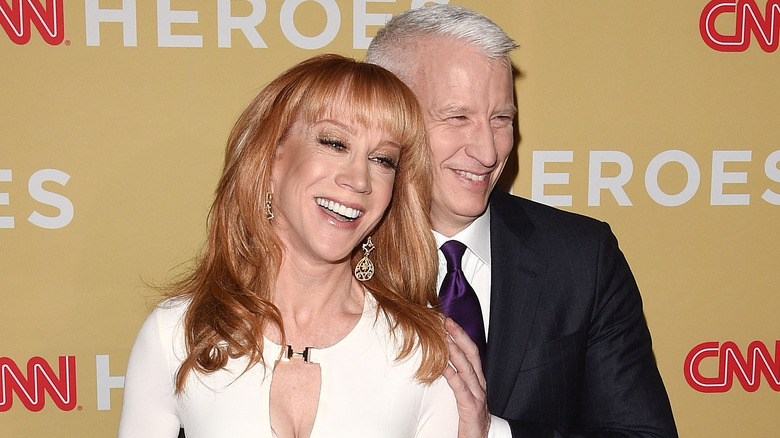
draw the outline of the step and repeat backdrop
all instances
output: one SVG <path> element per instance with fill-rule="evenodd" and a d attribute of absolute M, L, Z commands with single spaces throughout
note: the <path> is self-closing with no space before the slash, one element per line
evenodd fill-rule
<path fill-rule="evenodd" d="M 0 367 L 0 437 L 99 437 L 115 435 L 121 406 L 124 369 L 136 331 L 160 295 L 152 286 L 166 283 L 199 252 L 205 236 L 207 213 L 220 170 L 225 141 L 236 116 L 264 85 L 290 65 L 318 53 L 331 52 L 362 58 L 372 35 L 391 15 L 427 2 L 412 0 L 75 0 L 0 0 Z M 590 1 L 452 1 L 489 15 L 521 45 L 512 57 L 516 67 L 520 141 L 504 179 L 517 194 L 608 221 L 614 228 L 642 290 L 656 357 L 670 396 L 681 437 L 776 436 L 780 425 L 780 293 L 780 0 Z"/>

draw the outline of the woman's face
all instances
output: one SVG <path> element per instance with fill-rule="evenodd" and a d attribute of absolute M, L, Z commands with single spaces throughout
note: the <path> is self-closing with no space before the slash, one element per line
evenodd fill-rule
<path fill-rule="evenodd" d="M 382 218 L 391 200 L 397 164 L 400 158 L 400 147 L 388 133 L 378 128 L 368 128 L 336 113 L 308 126 L 299 120 L 292 126 L 286 138 L 278 147 L 272 171 L 271 182 L 273 197 L 274 229 L 286 247 L 289 256 L 298 257 L 316 264 L 344 261 Z"/>

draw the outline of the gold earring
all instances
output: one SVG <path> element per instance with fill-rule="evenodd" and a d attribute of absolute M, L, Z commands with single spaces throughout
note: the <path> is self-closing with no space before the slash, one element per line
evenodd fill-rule
<path fill-rule="evenodd" d="M 368 281 L 373 277 L 374 271 L 374 266 L 369 257 L 370 252 L 375 249 L 375 245 L 373 244 L 370 235 L 362 246 L 364 253 L 364 255 L 357 264 L 354 271 L 355 277 L 360 281 Z"/>
<path fill-rule="evenodd" d="M 272 194 L 269 192 L 267 192 L 266 197 L 265 206 L 265 210 L 267 214 L 267 218 L 269 221 L 273 219 L 275 217 L 274 216 L 272 208 Z"/>

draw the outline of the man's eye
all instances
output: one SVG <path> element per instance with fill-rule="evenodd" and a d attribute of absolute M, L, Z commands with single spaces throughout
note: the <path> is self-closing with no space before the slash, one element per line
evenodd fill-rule
<path fill-rule="evenodd" d="M 513 117 L 509 116 L 505 116 L 501 115 L 503 116 L 495 116 L 493 119 L 493 125 L 499 127 L 504 127 L 512 124 L 513 120 Z"/>

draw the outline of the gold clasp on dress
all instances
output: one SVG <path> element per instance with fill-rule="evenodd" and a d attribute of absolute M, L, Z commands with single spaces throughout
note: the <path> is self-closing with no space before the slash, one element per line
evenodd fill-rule
<path fill-rule="evenodd" d="M 289 362 L 293 356 L 300 356 L 303 360 L 304 363 L 311 363 L 310 358 L 310 351 L 311 347 L 305 347 L 302 352 L 295 352 L 292 347 L 289 343 L 286 347 L 286 350 L 281 359 L 284 362 Z"/>

